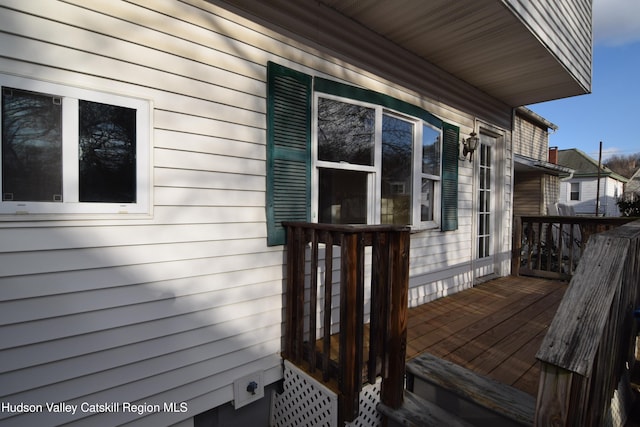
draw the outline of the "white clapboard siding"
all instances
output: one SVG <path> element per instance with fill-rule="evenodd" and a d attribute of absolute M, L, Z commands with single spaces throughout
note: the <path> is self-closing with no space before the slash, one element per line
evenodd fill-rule
<path fill-rule="evenodd" d="M 166 363 L 156 360 L 153 364 L 147 360 L 153 358 L 168 358 L 180 356 L 185 360 L 194 360 L 215 358 L 216 354 L 225 351 L 234 351 L 224 344 L 223 340 L 236 341 L 239 346 L 245 339 L 238 336 L 244 334 L 249 336 L 262 328 L 256 326 L 256 320 L 265 321 L 272 326 L 265 327 L 269 331 L 256 332 L 262 336 L 255 336 L 253 341 L 277 339 L 280 333 L 279 326 L 272 324 L 273 317 L 279 315 L 272 310 L 264 316 L 248 315 L 243 319 L 230 321 L 225 324 L 229 328 L 209 327 L 182 332 L 178 338 L 168 335 L 146 341 L 130 344 L 125 347 L 114 347 L 94 353 L 49 362 L 45 365 L 31 366 L 27 372 L 15 371 L 1 375 L 3 383 L 3 392 L 10 395 L 64 381 L 80 376 L 91 375 L 123 367 L 138 364 L 137 368 L 127 376 L 131 379 L 142 378 L 152 375 L 144 371 L 152 370 L 149 365 L 156 365 L 153 369 L 164 370 L 170 366 L 181 366 L 175 363 Z M 114 378 L 101 381 L 102 386 L 117 386 L 119 379 Z M 199 347 L 197 356 L 190 351 L 190 347 Z M 268 303 L 276 298 L 263 300 Z M 185 348 L 185 342 L 190 345 Z"/>
<path fill-rule="evenodd" d="M 4 266 L 2 275 L 9 276 L 24 274 L 40 274 L 48 272 L 71 271 L 76 270 L 105 268 L 132 265 L 149 264 L 209 258 L 216 263 L 224 264 L 225 268 L 232 269 L 237 265 L 240 269 L 245 266 L 244 262 L 264 250 L 264 242 L 260 239 L 248 240 L 176 243 L 148 246 L 103 247 L 97 248 L 40 252 L 14 253 L 0 254 L 0 263 Z M 263 257 L 271 259 L 278 263 L 278 253 L 272 250 L 264 253 Z M 239 257 L 247 257 L 241 261 Z"/>
<path fill-rule="evenodd" d="M 0 254 L 7 253 L 29 251 L 41 251 L 57 249 L 89 248 L 119 246 L 164 244 L 186 242 L 219 241 L 262 238 L 266 238 L 266 231 L 263 224 L 257 223 L 241 223 L 239 224 L 184 224 L 167 227 L 159 225 L 141 225 L 133 226 L 125 224 L 97 227 L 92 227 L 92 233 L 87 233 L 84 227 L 63 226 L 52 228 L 31 227 L 27 228 L 10 228 L 0 229 L 3 237 L 0 241 Z M 3 293 L 0 293 L 0 301 L 6 296 L 7 289 L 3 287 Z"/>
<path fill-rule="evenodd" d="M 149 100 L 152 106 L 153 207 L 149 217 L 111 217 L 76 220 L 45 218 L 40 221 L 0 221 L 0 401 L 189 402 L 189 413 L 81 415 L 69 416 L 0 414 L 2 426 L 44 425 L 103 426 L 131 422 L 138 426 L 169 425 L 233 400 L 232 381 L 249 373 L 264 370 L 267 385 L 280 379 L 284 255 L 282 247 L 266 247 L 265 189 L 266 183 L 266 63 L 271 60 L 302 71 L 374 90 L 417 105 L 460 127 L 462 138 L 475 129 L 475 118 L 439 100 L 430 100 L 416 92 L 281 35 L 204 0 L 147 0 L 119 1 L 85 0 L 34 2 L 0 0 L 0 72 Z M 409 304 L 417 305 L 472 285 L 470 269 L 473 244 L 474 175 L 471 164 L 459 162 L 459 228 L 456 232 L 424 231 L 412 233 Z M 487 105 L 497 104 L 491 99 L 474 100 Z M 464 91 L 451 87 L 457 98 Z"/>
<path fill-rule="evenodd" d="M 158 324 L 164 328 L 149 330 L 148 317 L 139 318 L 128 327 L 127 334 L 122 334 L 122 330 L 117 330 L 124 324 L 117 322 L 104 323 L 102 330 L 95 330 L 95 336 L 84 335 L 87 326 L 55 331 L 52 326 L 69 326 L 69 319 L 60 319 L 53 321 L 54 325 L 50 326 L 43 322 L 43 331 L 34 332 L 33 336 L 24 336 L 17 340 L 22 347 L 7 348 L 7 355 L 22 355 L 21 358 L 7 358 L 7 362 L 2 367 L 2 373 L 20 366 L 24 367 L 56 360 L 60 358 L 77 356 L 107 349 L 114 345 L 122 346 L 139 342 L 144 338 L 150 339 L 179 333 L 183 331 L 211 326 L 211 319 L 227 315 L 230 319 L 241 314 L 232 312 L 234 303 L 242 301 L 247 292 L 252 292 L 256 300 L 273 297 L 280 291 L 277 286 L 267 282 L 244 286 L 240 285 L 229 291 L 221 290 L 200 295 L 194 295 L 191 299 L 201 301 L 206 298 L 217 297 L 216 303 L 200 304 L 197 311 L 176 312 L 170 317 L 157 317 Z M 5 326 L 7 331 L 18 334 L 24 332 L 25 327 L 22 323 L 14 326 Z M 256 314 L 268 309 L 274 310 L 265 304 L 253 309 L 251 313 Z M 184 284 L 190 286 L 204 280 L 197 278 L 193 280 L 181 280 Z M 42 342 L 44 338 L 50 337 L 54 332 L 56 340 L 55 344 Z M 181 304 L 190 303 L 190 298 L 185 297 L 176 301 Z M 175 284 L 168 282 L 163 293 L 168 296 L 168 290 Z M 233 275 L 225 276 L 221 275 L 220 280 L 233 279 Z M 269 269 L 264 269 L 267 277 L 270 273 Z M 48 349 L 39 353 L 37 349 Z M 80 345 L 70 346 L 72 342 Z M 127 312 L 124 307 L 120 312 Z M 9 343 L 3 343 L 4 348 Z M 266 303 L 271 301 L 262 300 Z"/>
<path fill-rule="evenodd" d="M 204 133 L 194 133 L 192 129 L 187 132 L 179 132 L 160 129 L 156 129 L 154 135 L 154 144 L 157 149 L 172 150 L 203 153 L 233 158 L 238 158 L 264 161 L 266 157 L 264 140 L 257 143 L 246 143 L 235 138 L 229 139 L 219 138 L 206 134 L 206 128 Z M 264 115 L 259 115 L 261 122 L 264 122 Z M 263 170 L 260 175 L 264 176 Z"/>
<path fill-rule="evenodd" d="M 230 173 L 239 173 L 243 172 L 252 175 L 265 175 L 266 171 L 265 161 L 259 160 L 245 159 L 238 157 L 230 157 L 213 154 L 184 151 L 157 149 L 154 154 L 155 162 L 158 167 L 169 167 L 192 170 L 225 172 Z"/>
<path fill-rule="evenodd" d="M 45 298 L 32 298 L 15 301 L 11 304 L 4 304 L 7 306 L 0 315 L 0 322 L 5 325 L 17 323 L 28 320 L 43 319 L 49 317 L 70 315 L 79 312 L 77 306 L 81 306 L 83 311 L 100 310 L 122 306 L 122 301 L 126 301 L 127 305 L 151 302 L 160 298 L 169 299 L 184 298 L 191 295 L 197 298 L 208 297 L 210 292 L 227 291 L 232 294 L 231 289 L 237 289 L 238 282 L 227 284 L 224 277 L 210 276 L 204 280 L 199 277 L 190 278 L 183 288 L 179 288 L 179 282 L 144 284 L 128 287 L 119 286 L 112 289 L 103 289 L 95 292 L 95 299 L 90 302 L 85 302 L 83 296 L 75 293 L 70 295 L 62 294 Z M 223 257 L 221 261 L 215 260 L 211 263 L 223 263 L 228 260 Z M 222 301 L 226 300 L 223 294 Z"/>

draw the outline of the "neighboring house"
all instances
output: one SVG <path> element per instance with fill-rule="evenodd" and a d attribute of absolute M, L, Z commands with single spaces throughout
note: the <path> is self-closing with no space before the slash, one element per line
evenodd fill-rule
<path fill-rule="evenodd" d="M 509 275 L 514 166 L 513 109 L 522 105 L 588 93 L 591 85 L 591 1 L 569 0 L 560 7 L 547 2 L 510 0 L 405 2 L 156 0 L 113 1 L 81 0 L 43 2 L 0 0 L 0 84 L 2 88 L 2 198 L 0 205 L 0 422 L 4 427 L 32 425 L 109 426 L 130 423 L 141 426 L 267 425 L 270 395 L 283 375 L 281 352 L 285 253 L 282 220 L 408 224 L 412 227 L 409 303 L 414 306 L 472 286 L 479 276 Z M 460 157 L 459 143 L 477 133 L 481 142 L 472 159 Z M 245 389 L 256 379 L 256 395 Z"/>
<path fill-rule="evenodd" d="M 562 180 L 560 190 L 560 203 L 565 204 L 572 207 L 577 215 L 596 215 L 596 199 L 599 199 L 598 206 L 598 216 L 620 216 L 620 212 L 616 204 L 617 199 L 623 195 L 624 186 L 629 180 L 603 165 L 598 175 L 598 161 L 590 157 L 579 149 L 568 149 L 558 151 L 558 163 L 574 170 L 573 176 Z M 600 184 L 598 187 L 598 177 L 600 177 Z"/>
<path fill-rule="evenodd" d="M 572 170 L 557 164 L 557 148 L 549 148 L 548 143 L 549 131 L 557 131 L 557 126 L 525 107 L 518 107 L 515 112 L 515 120 L 513 133 L 514 149 L 514 186 L 513 203 L 514 215 L 548 215 L 549 208 L 559 203 L 560 179 L 571 174 Z"/>
<path fill-rule="evenodd" d="M 626 184 L 624 188 L 624 196 L 628 199 L 634 200 L 640 198 L 640 169 L 638 169 L 632 176 Z"/>

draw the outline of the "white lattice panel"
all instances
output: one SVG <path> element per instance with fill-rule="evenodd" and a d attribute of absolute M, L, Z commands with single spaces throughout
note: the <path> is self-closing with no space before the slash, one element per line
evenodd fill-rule
<path fill-rule="evenodd" d="M 338 403 L 336 394 L 313 378 L 289 362 L 285 360 L 284 379 L 284 393 L 274 395 L 272 406 L 271 423 L 272 427 L 298 427 L 302 426 L 313 427 L 319 426 L 332 427 L 337 427 Z M 366 385 L 360 393 L 360 415 L 356 420 L 345 425 L 351 427 L 376 427 L 382 425 L 382 416 L 378 413 L 376 406 L 380 399 L 380 380 L 374 385 Z"/>
<path fill-rule="evenodd" d="M 353 427 L 377 427 L 382 425 L 382 416 L 377 409 L 377 405 L 380 401 L 381 380 L 379 378 L 375 385 L 366 384 L 360 393 L 359 408 L 359 417 L 351 423 L 347 423 L 346 426 Z"/>
<path fill-rule="evenodd" d="M 338 410 L 337 395 L 314 379 L 289 362 L 285 360 L 284 379 L 284 390 L 282 394 L 275 396 L 272 411 L 272 427 L 278 427 L 319 426 L 336 427 Z"/>

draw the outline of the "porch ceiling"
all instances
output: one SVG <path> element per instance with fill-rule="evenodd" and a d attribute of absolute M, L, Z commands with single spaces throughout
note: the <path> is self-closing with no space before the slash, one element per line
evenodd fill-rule
<path fill-rule="evenodd" d="M 396 44 L 511 106 L 520 106 L 548 100 L 583 94 L 588 92 L 517 16 L 500 1 L 490 0 L 459 1 L 443 0 L 357 1 L 331 0 L 317 0 L 322 3 L 386 38 Z"/>
<path fill-rule="evenodd" d="M 508 0 L 399 0 L 395 1 L 375 0 L 264 0 L 207 0 L 213 2 L 223 2 L 240 13 L 249 13 L 255 21 L 270 26 L 274 25 L 284 34 L 302 39 L 314 46 L 352 60 L 384 75 L 394 75 L 406 77 L 409 69 L 399 64 L 410 57 L 418 59 L 412 66 L 420 68 L 420 59 L 427 61 L 422 68 L 425 72 L 434 73 L 434 82 L 443 77 L 433 67 L 448 73 L 511 107 L 519 106 L 588 93 L 590 88 L 585 86 L 531 30 L 508 5 Z M 399 47 L 396 58 L 382 52 Z M 549 35 L 553 40 L 558 34 L 552 32 L 563 30 L 554 29 Z M 591 57 L 582 59 L 580 50 L 576 58 L 590 61 Z"/>

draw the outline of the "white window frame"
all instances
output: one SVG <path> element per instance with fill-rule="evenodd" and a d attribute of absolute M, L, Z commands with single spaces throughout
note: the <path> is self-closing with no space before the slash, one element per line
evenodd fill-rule
<path fill-rule="evenodd" d="M 421 125 L 418 125 L 416 130 L 413 173 L 414 183 L 413 198 L 413 218 L 416 229 L 426 229 L 439 228 L 441 216 L 441 190 L 443 138 L 442 130 L 424 121 L 417 119 Z M 438 175 L 433 175 L 422 172 L 423 146 L 422 147 L 423 127 L 428 127 L 440 133 L 439 144 Z M 433 220 L 425 221 L 421 221 L 421 203 L 420 205 L 422 178 L 434 181 L 433 196 L 432 194 L 433 204 Z"/>
<path fill-rule="evenodd" d="M 381 224 L 382 150 L 382 123 L 384 113 L 414 123 L 414 133 L 412 167 L 412 189 L 411 198 L 412 202 L 411 221 L 409 225 L 415 230 L 422 230 L 438 228 L 440 223 L 441 207 L 440 186 L 442 171 L 442 130 L 421 119 L 397 112 L 382 106 L 348 98 L 314 91 L 313 97 L 312 120 L 311 167 L 311 222 L 319 222 L 319 169 L 324 168 L 366 172 L 368 176 L 367 183 L 367 224 Z M 318 98 L 328 99 L 375 109 L 374 162 L 372 166 L 319 160 L 318 155 Z M 427 126 L 440 133 L 439 162 L 439 176 L 422 173 L 422 144 L 423 126 Z M 422 177 L 435 181 L 433 199 L 433 221 L 421 221 L 420 204 Z"/>
<path fill-rule="evenodd" d="M 54 215 L 53 219 L 59 219 L 59 215 L 70 214 L 84 214 L 92 216 L 107 214 L 150 214 L 152 197 L 151 162 L 152 145 L 151 140 L 151 102 L 147 100 L 85 89 L 10 75 L 0 74 L 0 86 L 24 90 L 62 98 L 62 161 L 63 167 L 62 176 L 63 202 L 21 201 L 5 201 L 0 199 L 0 220 L 12 219 L 7 216 L 21 215 L 21 219 L 28 219 L 29 214 L 44 215 Z M 134 109 L 136 110 L 136 203 L 127 203 L 79 202 L 79 164 L 78 105 L 80 100 L 89 101 Z M 2 165 L 0 157 L 0 188 L 2 188 Z"/>
<path fill-rule="evenodd" d="M 581 187 L 582 187 L 580 182 L 569 182 L 568 189 L 568 201 L 571 202 L 577 202 L 581 200 Z M 573 200 L 572 195 L 574 192 L 573 190 L 572 192 L 573 184 L 576 184 L 578 188 L 577 194 L 578 198 Z"/>

